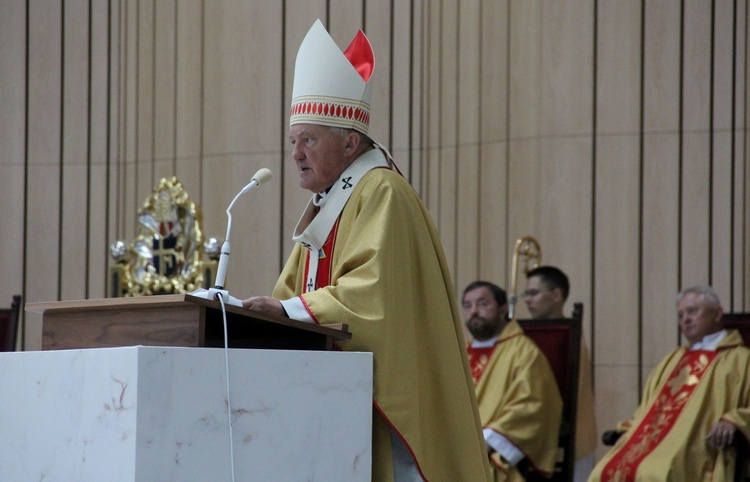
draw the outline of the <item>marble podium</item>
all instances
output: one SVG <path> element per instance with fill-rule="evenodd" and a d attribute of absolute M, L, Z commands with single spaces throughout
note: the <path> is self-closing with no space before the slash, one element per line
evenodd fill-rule
<path fill-rule="evenodd" d="M 229 422 L 227 418 L 225 350 L 219 348 L 131 346 L 127 347 L 0 353 L 0 447 L 1 480 L 99 481 L 231 481 L 233 471 L 236 481 L 369 481 L 371 476 L 372 354 L 323 351 L 233 349 L 228 351 L 233 443 L 230 451 Z"/>

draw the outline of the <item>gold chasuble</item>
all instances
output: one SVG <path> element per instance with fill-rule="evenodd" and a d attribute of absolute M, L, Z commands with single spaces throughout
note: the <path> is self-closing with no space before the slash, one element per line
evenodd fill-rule
<path fill-rule="evenodd" d="M 491 429 L 507 438 L 523 453 L 533 469 L 547 476 L 552 474 L 557 456 L 559 431 L 562 412 L 562 401 L 554 375 L 545 356 L 533 341 L 526 336 L 517 322 L 513 320 L 507 323 L 493 348 L 486 352 L 469 347 L 472 373 L 475 379 L 480 418 L 483 427 Z M 515 481 L 524 479 L 515 467 L 511 467 L 494 452 L 492 458 L 495 481 Z"/>
<path fill-rule="evenodd" d="M 428 211 L 411 186 L 399 173 L 387 168 L 376 167 L 367 171 L 355 185 L 330 232 L 306 243 L 320 246 L 311 252 L 300 242 L 296 243 L 273 292 L 275 299 L 284 300 L 300 297 L 311 318 L 318 324 L 347 323 L 353 335 L 352 340 L 339 344 L 343 350 L 373 352 L 374 363 L 373 481 L 393 481 L 391 450 L 391 429 L 404 441 L 425 481 L 476 482 L 488 480 L 490 475 L 465 348 L 465 344 L 454 291 L 440 241 Z M 326 218 L 336 204 L 331 197 L 315 216 L 307 215 L 309 223 Z M 380 150 L 371 150 L 356 160 L 350 170 L 366 158 L 383 155 Z M 348 180 L 347 169 L 341 177 L 344 188 L 355 179 Z M 310 290 L 307 284 L 322 284 Z"/>
<path fill-rule="evenodd" d="M 737 330 L 731 330 L 715 351 L 689 351 L 684 347 L 678 348 L 661 361 L 649 376 L 641 403 L 631 420 L 618 425 L 618 429 L 627 431 L 596 466 L 589 480 L 618 482 L 637 481 L 707 481 L 720 482 L 733 480 L 736 454 L 733 446 L 721 449 L 708 446 L 705 439 L 714 424 L 723 419 L 738 427 L 735 437 L 748 437 L 750 424 L 750 350 L 742 345 L 742 340 Z"/>

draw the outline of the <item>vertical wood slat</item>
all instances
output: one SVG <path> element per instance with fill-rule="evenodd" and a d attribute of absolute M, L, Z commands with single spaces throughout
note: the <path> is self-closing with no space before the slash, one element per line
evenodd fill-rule
<path fill-rule="evenodd" d="M 107 200 L 109 195 L 108 160 L 107 144 L 109 122 L 108 113 L 108 66 L 110 62 L 107 39 L 109 34 L 108 18 L 110 13 L 110 2 L 100 0 L 89 2 L 91 14 L 88 47 L 90 54 L 90 63 L 87 74 L 89 79 L 88 104 L 87 114 L 89 129 L 87 136 L 89 175 L 87 190 L 89 197 L 87 212 L 89 236 L 87 257 L 84 263 L 88 268 L 88 284 L 83 298 L 99 298 L 107 296 L 107 264 L 110 242 L 108 224 L 109 214 Z"/>
<path fill-rule="evenodd" d="M 175 2 L 175 15 L 176 43 L 175 47 L 174 112 L 174 139 L 175 173 L 193 199 L 203 205 L 202 176 L 202 130 L 203 78 L 202 68 L 205 54 L 203 43 L 203 2 L 199 0 L 180 0 Z"/>
<path fill-rule="evenodd" d="M 412 105 L 411 98 L 414 85 L 411 68 L 412 57 L 416 54 L 411 38 L 412 15 L 411 8 L 412 0 L 400 0 L 394 3 L 393 11 L 387 16 L 377 11 L 387 25 L 393 18 L 391 41 L 388 48 L 393 51 L 390 70 L 391 74 L 386 89 L 391 92 L 387 100 L 389 105 L 388 130 L 388 138 L 384 139 L 399 167 L 408 179 L 411 171 L 411 153 L 409 149 L 412 133 L 410 129 L 413 118 L 411 114 Z M 369 19 L 376 12 L 368 14 Z"/>
<path fill-rule="evenodd" d="M 138 175 L 139 124 L 138 111 L 140 105 L 138 73 L 142 63 L 138 57 L 139 49 L 139 27 L 138 2 L 121 2 L 121 27 L 120 47 L 121 63 L 119 75 L 121 102 L 119 108 L 121 112 L 121 139 L 118 165 L 120 182 L 118 188 L 119 192 L 118 211 L 122 219 L 119 236 L 124 237 L 132 237 L 135 231 L 137 210 L 143 197 L 139 192 Z"/>
<path fill-rule="evenodd" d="M 375 53 L 375 70 L 371 79 L 372 87 L 372 112 L 369 130 L 372 138 L 388 147 L 399 166 L 405 166 L 402 152 L 394 152 L 393 138 L 391 130 L 393 123 L 392 99 L 393 93 L 392 78 L 394 74 L 394 60 L 392 55 L 394 30 L 394 26 L 390 21 L 392 17 L 391 2 L 354 2 L 347 2 L 352 5 L 352 10 L 359 10 L 362 17 L 364 32 L 370 35 L 371 44 Z M 346 49 L 356 33 L 357 25 L 353 18 L 347 22 L 346 18 L 338 19 L 334 16 L 331 22 L 341 34 L 338 44 L 342 51 Z M 403 88 L 409 84 L 402 84 Z M 376 31 L 375 35 L 369 34 Z M 356 18 L 360 16 L 351 15 Z"/>
<path fill-rule="evenodd" d="M 481 263 L 479 257 L 479 222 L 481 201 L 480 192 L 479 136 L 480 132 L 479 112 L 480 98 L 480 53 L 481 31 L 476 27 L 480 22 L 481 2 L 469 1 L 460 3 L 458 22 L 458 75 L 457 94 L 458 110 L 457 114 L 456 185 L 456 268 L 453 275 L 457 285 L 456 290 L 461 293 L 463 287 L 475 279 Z M 469 158 L 475 162 L 466 162 Z"/>
<path fill-rule="evenodd" d="M 234 197 L 262 166 L 278 174 L 280 162 L 275 154 L 284 131 L 277 114 L 281 99 L 281 42 L 275 41 L 264 45 L 264 39 L 277 38 L 282 21 L 280 5 L 273 2 L 251 4 L 240 0 L 221 3 L 206 3 L 206 51 L 206 55 L 204 154 L 206 169 L 203 180 L 204 190 L 216 195 L 204 198 L 203 207 L 207 213 L 224 213 Z M 259 190 L 249 193 L 233 207 L 232 246 L 232 270 L 227 279 L 227 286 L 242 297 L 270 292 L 277 274 L 280 241 L 277 230 L 258 230 L 257 227 L 276 226 L 281 222 L 275 197 L 281 179 L 273 178 Z M 204 216 L 205 233 L 225 234 L 227 215 Z M 266 19 L 251 29 L 247 29 L 246 18 Z"/>
<path fill-rule="evenodd" d="M 481 34 L 479 48 L 480 61 L 479 138 L 479 162 L 478 171 L 479 193 L 479 214 L 477 230 L 478 242 L 478 278 L 492 280 L 509 289 L 510 285 L 509 253 L 513 249 L 515 240 L 507 239 L 507 219 L 509 208 L 507 204 L 508 178 L 507 174 L 508 164 L 507 152 L 508 144 L 508 101 L 507 97 L 510 73 L 508 69 L 508 31 L 510 27 L 508 16 L 509 2 L 504 0 L 495 2 L 482 2 L 479 29 Z"/>
<path fill-rule="evenodd" d="M 595 320 L 606 319 L 612 311 L 618 313 L 619 322 L 598 330 L 592 344 L 595 358 L 599 365 L 595 371 L 598 404 L 609 407 L 608 414 L 623 418 L 627 417 L 636 403 L 639 378 L 638 367 L 631 363 L 623 362 L 639 351 L 640 316 L 638 310 L 639 285 L 640 265 L 634 261 L 639 259 L 640 216 L 641 164 L 640 153 L 641 93 L 641 37 L 634 34 L 640 31 L 642 18 L 640 5 L 633 2 L 599 4 L 596 22 L 597 60 L 596 98 L 603 100 L 596 105 L 596 149 L 594 153 L 596 165 L 595 231 L 596 249 L 594 253 L 596 270 L 593 274 L 596 298 L 607 299 L 608 303 L 597 303 L 592 313 Z M 612 425 L 611 419 L 597 415 L 597 427 L 605 429 Z M 619 282 L 615 284 L 608 282 L 612 272 L 617 274 Z M 621 99 L 622 103 L 616 104 L 605 101 L 614 98 Z"/>
<path fill-rule="evenodd" d="M 422 136 L 424 129 L 424 120 L 419 114 L 422 110 L 423 106 L 425 86 L 423 76 L 424 53 L 425 49 L 421 32 L 425 30 L 422 22 L 424 17 L 424 3 L 413 0 L 409 0 L 409 8 L 411 13 L 410 26 L 408 34 L 411 44 L 411 49 L 408 60 L 410 77 L 409 92 L 409 106 L 408 118 L 409 136 L 408 143 L 409 169 L 407 177 L 424 201 L 424 195 L 421 181 L 424 176 L 424 162 Z"/>
<path fill-rule="evenodd" d="M 55 299 L 59 297 L 60 283 L 60 209 L 61 137 L 62 81 L 62 31 L 63 19 L 61 2 L 31 1 L 29 5 L 28 32 L 28 69 L 27 90 L 30 94 L 27 103 L 27 193 L 25 245 L 26 268 L 24 293 L 27 299 Z M 41 326 L 38 320 L 31 320 L 27 316 L 26 337 L 30 340 L 41 340 Z M 27 343 L 26 347 L 33 348 L 34 343 Z"/>
<path fill-rule="evenodd" d="M 136 60 L 134 76 L 135 84 L 136 110 L 134 114 L 136 125 L 136 139 L 134 157 L 135 188 L 133 192 L 135 196 L 136 209 L 151 193 L 156 184 L 155 173 L 155 140 L 154 135 L 155 113 L 155 81 L 156 73 L 155 44 L 156 40 L 155 9 L 156 0 L 140 0 L 135 2 L 136 16 L 136 44 L 135 48 Z"/>
<path fill-rule="evenodd" d="M 176 171 L 176 157 L 175 146 L 176 128 L 175 121 L 177 82 L 176 76 L 177 28 L 177 0 L 158 0 L 154 2 L 153 13 L 154 34 L 153 47 L 153 124 L 152 128 L 153 136 L 153 150 L 154 176 L 152 180 L 152 186 L 157 184 L 160 179 L 173 176 Z"/>
<path fill-rule="evenodd" d="M 441 171 L 440 166 L 441 153 L 438 147 L 442 139 L 440 129 L 443 116 L 440 92 L 442 87 L 441 67 L 442 69 L 440 39 L 442 39 L 441 4 L 436 2 L 432 2 L 425 5 L 425 31 L 423 35 L 425 40 L 424 69 L 425 100 L 422 113 L 425 123 L 423 142 L 425 147 L 424 173 L 422 193 L 427 206 L 433 214 L 436 224 L 440 227 L 439 180 Z"/>
<path fill-rule="evenodd" d="M 86 261 L 88 256 L 86 240 L 89 226 L 87 212 L 90 201 L 88 197 L 88 133 L 90 129 L 88 122 L 88 91 L 89 87 L 88 66 L 90 61 L 88 52 L 89 36 L 89 15 L 88 0 L 67 0 L 64 4 L 63 30 L 64 34 L 62 45 L 63 51 L 62 105 L 61 182 L 62 186 L 61 207 L 61 242 L 59 247 L 61 254 L 61 279 L 70 279 L 79 278 L 79 283 L 61 283 L 59 296 L 63 299 L 85 299 L 86 287 Z"/>
<path fill-rule="evenodd" d="M 540 183 L 540 118 L 544 97 L 542 90 L 544 72 L 536 66 L 543 64 L 542 55 L 544 38 L 543 29 L 543 11 L 541 3 L 522 4 L 510 1 L 508 12 L 509 43 L 508 56 L 508 114 L 507 182 L 508 190 L 507 197 L 507 249 L 512 252 L 516 239 L 530 234 L 541 243 L 544 263 L 551 263 L 545 252 L 550 243 L 550 239 L 541 239 L 541 222 L 538 216 L 542 190 Z M 530 316 L 522 299 L 516 306 L 516 314 L 520 319 Z M 522 291 L 525 284 L 524 274 L 518 273 L 518 292 Z"/>
<path fill-rule="evenodd" d="M 679 290 L 678 280 L 679 210 L 679 111 L 680 94 L 678 89 L 680 74 L 679 54 L 680 48 L 680 0 L 661 1 L 651 0 L 645 3 L 644 15 L 643 104 L 643 167 L 644 171 L 642 221 L 642 291 L 639 295 L 642 308 L 641 316 L 644 329 L 641 379 L 677 341 L 677 327 L 675 321 L 673 297 Z"/>
<path fill-rule="evenodd" d="M 707 75 L 711 67 L 711 2 L 686 2 L 684 16 L 685 43 L 683 47 L 684 52 L 682 106 L 683 112 L 682 152 L 681 167 L 682 173 L 681 200 L 682 238 L 680 271 L 683 286 L 711 282 L 709 267 L 712 246 L 710 236 L 711 211 L 710 188 L 710 134 L 711 76 Z"/>
<path fill-rule="evenodd" d="M 459 73 L 458 30 L 459 4 L 445 2 L 441 9 L 441 38 L 440 64 L 441 89 L 439 93 L 440 110 L 439 119 L 439 143 L 437 149 L 439 168 L 438 186 L 439 194 L 436 221 L 451 272 L 455 275 L 458 254 L 457 247 L 457 208 L 456 204 L 457 194 L 457 125 L 460 121 L 458 114 L 458 81 Z"/>
<path fill-rule="evenodd" d="M 735 46 L 734 71 L 734 146 L 732 155 L 734 162 L 734 190 L 735 198 L 733 204 L 734 210 L 733 215 L 734 233 L 732 258 L 734 270 L 731 310 L 739 312 L 749 305 L 750 297 L 750 270 L 746 268 L 750 257 L 750 224 L 748 220 L 750 201 L 746 186 L 750 185 L 748 169 L 747 119 L 748 53 L 748 1 L 742 0 L 737 2 L 735 12 L 735 33 L 733 41 Z"/>
<path fill-rule="evenodd" d="M 0 91 L 0 179 L 0 203 L 3 207 L 2 221 L 3 227 L 0 231 L 0 272 L 3 276 L 4 282 L 0 284 L 0 304 L 9 305 L 14 294 L 22 294 L 25 284 L 24 262 L 25 242 L 24 238 L 25 188 L 25 174 L 26 105 L 27 80 L 26 75 L 27 56 L 26 2 L 0 2 L 0 54 L 0 77 L 2 84 Z"/>
<path fill-rule="evenodd" d="M 722 262 L 731 258 L 731 246 L 733 235 L 732 202 L 732 169 L 733 165 L 732 152 L 732 112 L 733 92 L 732 65 L 734 60 L 732 55 L 733 39 L 733 0 L 718 0 L 714 3 L 712 90 L 712 127 L 711 156 L 712 160 L 711 185 L 711 271 L 710 275 L 711 283 L 720 295 L 722 300 L 729 308 L 731 301 L 731 281 L 732 263 Z"/>

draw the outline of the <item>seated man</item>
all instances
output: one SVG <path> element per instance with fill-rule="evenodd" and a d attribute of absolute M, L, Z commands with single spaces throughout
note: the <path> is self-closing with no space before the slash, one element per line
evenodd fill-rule
<path fill-rule="evenodd" d="M 524 480 L 516 465 L 525 458 L 534 470 L 548 476 L 552 473 L 556 459 L 562 408 L 562 402 L 553 373 L 545 356 L 531 339 L 525 336 L 521 328 L 515 320 L 507 321 L 507 300 L 505 291 L 490 282 L 476 281 L 466 287 L 462 299 L 466 327 L 473 337 L 468 346 L 469 360 L 475 386 L 484 437 L 491 460 L 496 481 L 517 481 Z"/>
<path fill-rule="evenodd" d="M 728 481 L 734 478 L 735 451 L 731 445 L 735 437 L 750 433 L 750 349 L 744 347 L 739 331 L 723 329 L 721 322 L 723 311 L 717 295 L 711 287 L 697 286 L 682 291 L 678 296 L 677 311 L 679 326 L 690 346 L 675 349 L 655 367 L 648 378 L 641 403 L 630 420 L 618 425 L 618 430 L 627 430 L 617 443 L 594 468 L 590 481 L 634 481 L 638 480 L 681 481 Z"/>
<path fill-rule="evenodd" d="M 575 453 L 574 482 L 583 482 L 589 477 L 594 465 L 594 452 L 596 448 L 597 436 L 594 418 L 594 409 L 592 380 L 589 351 L 583 338 L 580 345 L 579 379 L 577 399 L 577 413 L 575 435 Z M 570 286 L 567 275 L 561 270 L 552 266 L 541 266 L 527 272 L 526 290 L 522 294 L 533 319 L 564 319 L 563 308 L 569 294 Z"/>

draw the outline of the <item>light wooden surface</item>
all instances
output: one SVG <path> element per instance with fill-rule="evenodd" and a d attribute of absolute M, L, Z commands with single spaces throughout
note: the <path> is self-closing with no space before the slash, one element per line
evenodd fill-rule
<path fill-rule="evenodd" d="M 43 315 L 43 338 L 42 349 L 77 349 L 143 345 L 150 346 L 182 346 L 187 347 L 224 346 L 223 317 L 220 302 L 182 294 L 145 297 L 97 299 L 28 303 L 25 310 Z M 345 341 L 352 338 L 346 324 L 318 325 L 260 313 L 231 305 L 226 305 L 229 347 L 331 349 L 334 341 Z"/>

